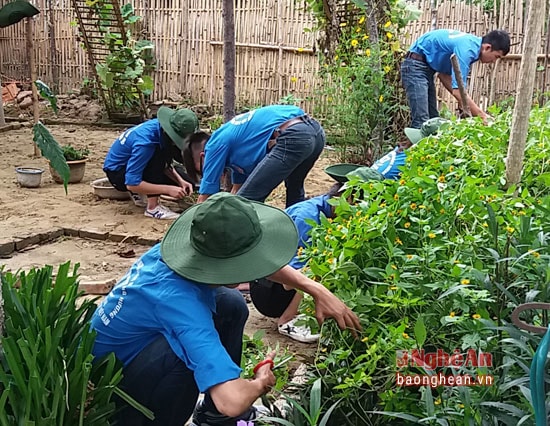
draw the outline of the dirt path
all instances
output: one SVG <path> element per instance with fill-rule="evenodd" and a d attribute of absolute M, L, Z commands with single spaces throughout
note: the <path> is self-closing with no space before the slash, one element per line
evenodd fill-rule
<path fill-rule="evenodd" d="M 34 157 L 31 127 L 0 133 L 0 148 L 3 153 L 0 159 L 0 244 L 28 235 L 49 232 L 57 228 L 67 228 L 138 236 L 147 239 L 160 239 L 172 221 L 158 221 L 144 217 L 143 210 L 133 205 L 132 201 L 113 201 L 96 198 L 90 185 L 93 180 L 104 177 L 101 165 L 112 142 L 123 130 L 88 128 L 75 125 L 48 126 L 61 145 L 69 143 L 78 148 L 89 148 L 90 154 L 83 182 L 70 185 L 66 196 L 62 185 L 55 183 L 51 177 L 46 159 Z M 0 259 L 0 263 L 12 269 L 50 264 L 57 265 L 68 260 L 81 263 L 81 276 L 87 280 L 96 280 L 110 278 L 120 278 L 135 258 L 122 258 L 116 254 L 134 249 L 136 256 L 140 255 L 144 248 L 127 243 L 100 243 L 87 240 L 76 240 L 71 242 L 62 241 L 29 250 L 24 253 L 16 253 L 9 259 Z M 279 335 L 274 321 L 261 317 L 251 306 L 251 316 L 246 328 L 249 335 L 260 329 L 266 330 L 266 342 L 273 346 L 278 342 L 283 346 L 290 345 L 290 350 L 298 354 L 310 352 L 311 346 L 292 341 Z M 322 170 L 331 162 L 329 153 L 325 153 L 310 174 L 306 183 L 307 195 L 318 195 L 326 191 L 332 184 L 331 180 Z M 44 171 L 40 188 L 32 189 L 19 187 L 16 180 L 15 167 L 41 167 Z M 280 207 L 284 207 L 284 188 L 280 187 L 275 190 L 268 203 Z M 174 209 L 179 206 L 170 204 Z"/>

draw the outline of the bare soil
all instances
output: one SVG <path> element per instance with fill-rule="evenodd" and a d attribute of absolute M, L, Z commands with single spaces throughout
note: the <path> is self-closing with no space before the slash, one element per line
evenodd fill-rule
<path fill-rule="evenodd" d="M 48 126 L 61 145 L 69 143 L 78 148 L 88 148 L 90 153 L 83 182 L 69 185 L 68 194 L 64 192 L 63 186 L 54 182 L 50 174 L 47 161 L 42 157 L 35 157 L 30 126 L 0 134 L 0 148 L 3 153 L 0 158 L 0 244 L 25 236 L 51 231 L 57 228 L 66 228 L 123 234 L 151 239 L 161 239 L 171 222 L 145 218 L 142 209 L 135 206 L 132 201 L 115 201 L 95 198 L 90 182 L 105 176 L 102 170 L 103 161 L 112 141 L 124 130 L 86 127 L 77 125 Z M 93 281 L 122 277 L 129 265 L 148 247 L 124 242 L 118 243 L 64 237 L 52 243 L 15 253 L 10 258 L 0 259 L 0 263 L 13 270 L 48 264 L 55 266 L 68 260 L 81 264 L 80 270 L 82 279 Z M 258 330 L 265 330 L 265 341 L 272 346 L 287 347 L 299 357 L 307 356 L 316 346 L 298 343 L 279 335 L 274 321 L 260 316 L 249 303 L 251 313 L 246 330 L 249 335 Z M 322 170 L 333 161 L 329 152 L 325 152 L 319 160 L 307 179 L 306 188 L 308 197 L 323 194 L 332 185 L 332 181 Z M 16 180 L 15 167 L 38 167 L 44 169 L 40 187 L 32 189 L 19 187 Z M 284 207 L 284 187 L 278 187 L 267 202 L 278 207 Z M 164 201 L 173 210 L 182 210 L 182 205 Z M 136 255 L 132 257 L 123 257 L 120 253 L 128 254 L 132 249 Z"/>

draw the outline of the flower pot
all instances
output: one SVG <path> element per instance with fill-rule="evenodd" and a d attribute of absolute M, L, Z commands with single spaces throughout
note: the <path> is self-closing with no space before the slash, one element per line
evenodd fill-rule
<path fill-rule="evenodd" d="M 23 167 L 18 167 L 14 170 L 16 170 L 17 181 L 21 187 L 35 188 L 40 186 L 42 174 L 44 170 L 39 168 Z"/>
<path fill-rule="evenodd" d="M 94 193 L 98 198 L 106 199 L 119 200 L 128 200 L 130 197 L 130 193 L 126 192 L 119 191 L 113 187 L 107 178 L 102 178 L 92 181 L 91 183 Z"/>
<path fill-rule="evenodd" d="M 67 161 L 70 171 L 69 183 L 77 183 L 81 181 L 84 176 L 86 163 L 87 159 L 83 159 L 81 160 Z M 52 178 L 55 182 L 60 184 L 64 183 L 62 177 L 58 174 L 56 170 L 52 168 L 51 163 L 49 167 Z"/>

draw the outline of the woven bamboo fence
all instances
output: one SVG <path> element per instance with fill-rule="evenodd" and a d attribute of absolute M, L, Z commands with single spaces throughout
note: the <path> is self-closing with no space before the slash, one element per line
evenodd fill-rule
<path fill-rule="evenodd" d="M 235 16 L 237 51 L 236 82 L 237 104 L 251 106 L 270 104 L 289 94 L 304 100 L 302 105 L 309 110 L 320 81 L 317 76 L 318 60 L 315 50 L 317 33 L 307 30 L 316 26 L 313 17 L 305 10 L 305 1 L 283 0 L 250 0 L 235 3 Z M 221 106 L 223 89 L 222 32 L 221 0 L 133 0 L 136 14 L 142 16 L 141 36 L 155 43 L 157 68 L 154 72 L 155 89 L 150 101 L 162 100 Z M 406 45 L 432 27 L 434 15 L 436 27 L 457 29 L 481 35 L 492 29 L 501 28 L 509 31 L 515 44 L 509 56 L 494 66 L 475 64 L 470 75 L 468 90 L 472 97 L 483 106 L 513 95 L 517 82 L 521 55 L 524 26 L 523 0 L 500 1 L 498 10 L 484 12 L 480 6 L 469 5 L 457 0 L 440 4 L 435 12 L 430 9 L 431 0 L 421 0 L 411 3 L 424 12 L 420 20 L 410 24 L 407 35 L 403 41 Z M 78 38 L 78 31 L 69 0 L 40 0 L 35 0 L 35 4 L 42 12 L 35 19 L 36 60 L 39 78 L 54 86 L 60 94 L 80 89 L 90 72 L 85 53 Z M 25 26 L 23 22 L 0 30 L 0 73 L 3 80 L 28 81 L 29 74 L 25 46 Z M 550 66 L 543 54 L 548 54 L 548 36 L 545 29 L 540 48 L 540 64 L 546 70 L 537 72 L 537 89 L 550 92 Z M 441 92 L 441 99 L 448 103 L 450 98 Z"/>

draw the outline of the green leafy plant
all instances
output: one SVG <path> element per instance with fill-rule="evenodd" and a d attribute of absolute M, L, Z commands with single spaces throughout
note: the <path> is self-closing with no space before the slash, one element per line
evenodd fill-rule
<path fill-rule="evenodd" d="M 69 262 L 60 266 L 54 280 L 53 268 L 49 266 L 15 274 L 5 272 L 1 274 L 2 290 L 6 318 L 4 334 L 1 339 L 0 361 L 2 365 L 0 372 L 0 425 L 22 424 L 49 425 L 107 425 L 109 416 L 114 412 L 113 392 L 121 377 L 120 367 L 112 355 L 96 363 L 92 363 L 91 349 L 95 338 L 88 322 L 95 309 L 94 301 L 88 300 L 78 303 L 77 264 L 71 271 Z"/>
<path fill-rule="evenodd" d="M 327 409 L 323 411 L 322 398 L 322 389 L 321 379 L 318 379 L 313 382 L 308 396 L 304 395 L 297 400 L 292 397 L 283 394 L 284 399 L 286 400 L 289 406 L 288 414 L 284 414 L 277 410 L 280 416 L 284 416 L 284 418 L 270 416 L 262 417 L 260 421 L 263 424 L 279 424 L 285 426 L 326 426 L 330 424 L 329 421 L 332 413 L 340 401 L 336 401 Z"/>
<path fill-rule="evenodd" d="M 339 425 L 396 424 L 400 421 L 427 424 L 527 424 L 532 418 L 529 389 L 529 364 L 541 336 L 530 336 L 510 326 L 510 314 L 519 303 L 548 299 L 550 282 L 550 194 L 549 189 L 550 164 L 546 158 L 550 143 L 550 107 L 531 110 L 522 179 L 517 187 L 505 189 L 505 160 L 512 117 L 510 111 L 491 110 L 496 120 L 486 127 L 477 119 L 461 120 L 409 149 L 400 179 L 372 182 L 349 181 L 350 187 L 340 199 L 334 199 L 336 218 L 324 220 L 311 231 L 312 243 L 305 251 L 310 276 L 326 285 L 360 316 L 364 332 L 357 340 L 330 322 L 323 327 L 321 343 L 315 365 L 315 376 L 323 379 L 324 405 L 340 401 L 330 420 Z M 492 367 L 484 368 L 463 365 L 456 369 L 445 367 L 436 372 L 444 374 L 490 375 L 493 380 L 491 386 L 433 387 L 396 387 L 396 374 L 429 374 L 428 369 L 416 365 L 396 366 L 397 353 L 422 349 L 464 354 L 469 349 L 492 354 Z M 546 326 L 545 315 L 535 314 L 529 320 Z M 345 197 L 361 192 L 363 198 L 351 201 Z"/>
<path fill-rule="evenodd" d="M 71 161 L 82 160 L 87 158 L 89 154 L 89 150 L 86 148 L 80 149 L 76 148 L 69 144 L 62 146 L 63 155 L 67 161 Z"/>
<path fill-rule="evenodd" d="M 70 176 L 70 170 L 65 158 L 63 149 L 48 129 L 42 122 L 38 121 L 33 125 L 33 140 L 40 150 L 42 154 L 50 163 L 60 176 L 63 182 L 65 193 L 68 193 L 68 184 Z M 48 100 L 55 113 L 58 111 L 57 100 L 56 96 L 47 85 L 40 80 L 36 80 L 34 83 L 42 97 Z"/>

